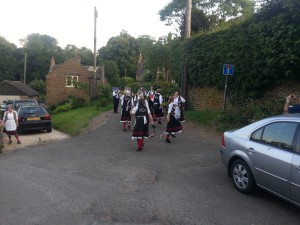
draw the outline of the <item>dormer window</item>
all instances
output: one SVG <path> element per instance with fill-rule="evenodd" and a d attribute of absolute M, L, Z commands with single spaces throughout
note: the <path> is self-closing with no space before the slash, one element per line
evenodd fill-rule
<path fill-rule="evenodd" d="M 66 87 L 77 87 L 78 81 L 78 76 L 68 75 L 66 75 Z"/>

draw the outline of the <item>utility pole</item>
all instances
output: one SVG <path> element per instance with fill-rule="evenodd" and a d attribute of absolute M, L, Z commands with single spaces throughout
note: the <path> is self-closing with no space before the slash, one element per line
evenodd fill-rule
<path fill-rule="evenodd" d="M 97 95 L 97 79 L 96 72 L 97 74 L 96 63 L 96 26 L 98 14 L 95 6 L 94 11 L 94 83 L 93 87 L 94 85 L 93 92 L 93 98 L 95 99 Z"/>
<path fill-rule="evenodd" d="M 26 83 L 26 72 L 27 68 L 26 70 L 27 64 L 27 53 L 25 53 L 24 60 L 24 74 L 23 72 L 24 76 L 24 81 L 23 81 L 25 85 Z"/>
<path fill-rule="evenodd" d="M 184 40 L 185 38 L 184 49 L 184 62 L 182 74 L 181 93 L 187 101 L 188 89 L 188 70 L 186 60 L 186 49 L 187 41 L 190 37 L 191 27 L 191 14 L 192 4 L 192 0 L 187 0 L 186 5 L 186 12 L 185 35 Z"/>

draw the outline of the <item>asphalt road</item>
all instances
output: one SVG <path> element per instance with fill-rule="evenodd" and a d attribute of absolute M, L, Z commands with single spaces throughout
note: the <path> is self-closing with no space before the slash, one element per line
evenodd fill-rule
<path fill-rule="evenodd" d="M 293 206 L 263 191 L 259 191 L 255 194 L 249 196 L 238 193 L 233 187 L 220 158 L 218 150 L 221 141 L 219 137 L 190 124 L 184 124 L 184 132 L 173 139 L 171 144 L 166 143 L 158 136 L 163 130 L 164 124 L 157 128 L 157 135 L 145 143 L 144 153 L 136 152 L 136 143 L 131 139 L 131 131 L 123 132 L 119 120 L 121 115 L 113 114 L 109 121 L 103 126 L 92 132 L 58 142 L 34 146 L 28 146 L 16 151 L 0 155 L 0 225 L 147 225 L 201 225 L 205 224 L 214 225 L 266 225 L 299 224 L 300 218 L 300 209 Z"/>

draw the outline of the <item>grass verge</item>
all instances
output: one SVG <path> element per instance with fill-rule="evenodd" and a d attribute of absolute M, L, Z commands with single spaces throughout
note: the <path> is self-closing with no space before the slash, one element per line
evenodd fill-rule
<path fill-rule="evenodd" d="M 222 133 L 227 130 L 230 130 L 242 127 L 248 124 L 248 120 L 244 117 L 240 115 L 238 115 L 234 112 L 230 111 L 211 111 L 213 110 L 196 111 L 191 110 L 189 111 L 184 112 L 185 118 L 188 122 L 189 121 L 208 127 L 208 128 L 216 131 L 217 132 Z"/>
<path fill-rule="evenodd" d="M 52 115 L 52 124 L 54 128 L 62 132 L 70 134 L 71 136 L 75 136 L 81 133 L 83 129 L 87 127 L 91 119 L 96 116 L 103 112 L 104 112 L 108 111 L 112 109 L 112 105 L 108 105 L 108 106 L 97 109 L 96 106 L 93 106 L 83 107 L 75 109 L 65 112 L 57 114 Z"/>

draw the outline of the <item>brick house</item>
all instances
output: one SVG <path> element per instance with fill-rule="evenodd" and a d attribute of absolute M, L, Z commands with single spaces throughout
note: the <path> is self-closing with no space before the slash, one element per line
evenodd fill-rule
<path fill-rule="evenodd" d="M 68 96 L 76 96 L 87 100 L 91 98 L 95 92 L 94 91 L 98 86 L 101 82 L 102 72 L 102 68 L 97 68 L 96 75 L 96 83 L 94 77 L 94 68 L 91 66 L 85 66 L 81 65 L 80 61 L 80 57 L 77 57 L 70 59 L 59 65 L 56 65 L 54 57 L 52 57 L 49 72 L 46 76 L 46 105 L 50 105 L 49 106 L 61 103 L 66 100 L 67 100 Z"/>
<path fill-rule="evenodd" d="M 4 80 L 4 81 L 0 83 L 0 100 L 1 104 L 4 100 L 11 99 L 9 100 L 22 99 L 30 99 L 32 98 L 37 99 L 37 98 L 40 94 L 36 91 L 22 82 L 20 81 L 12 81 Z"/>

